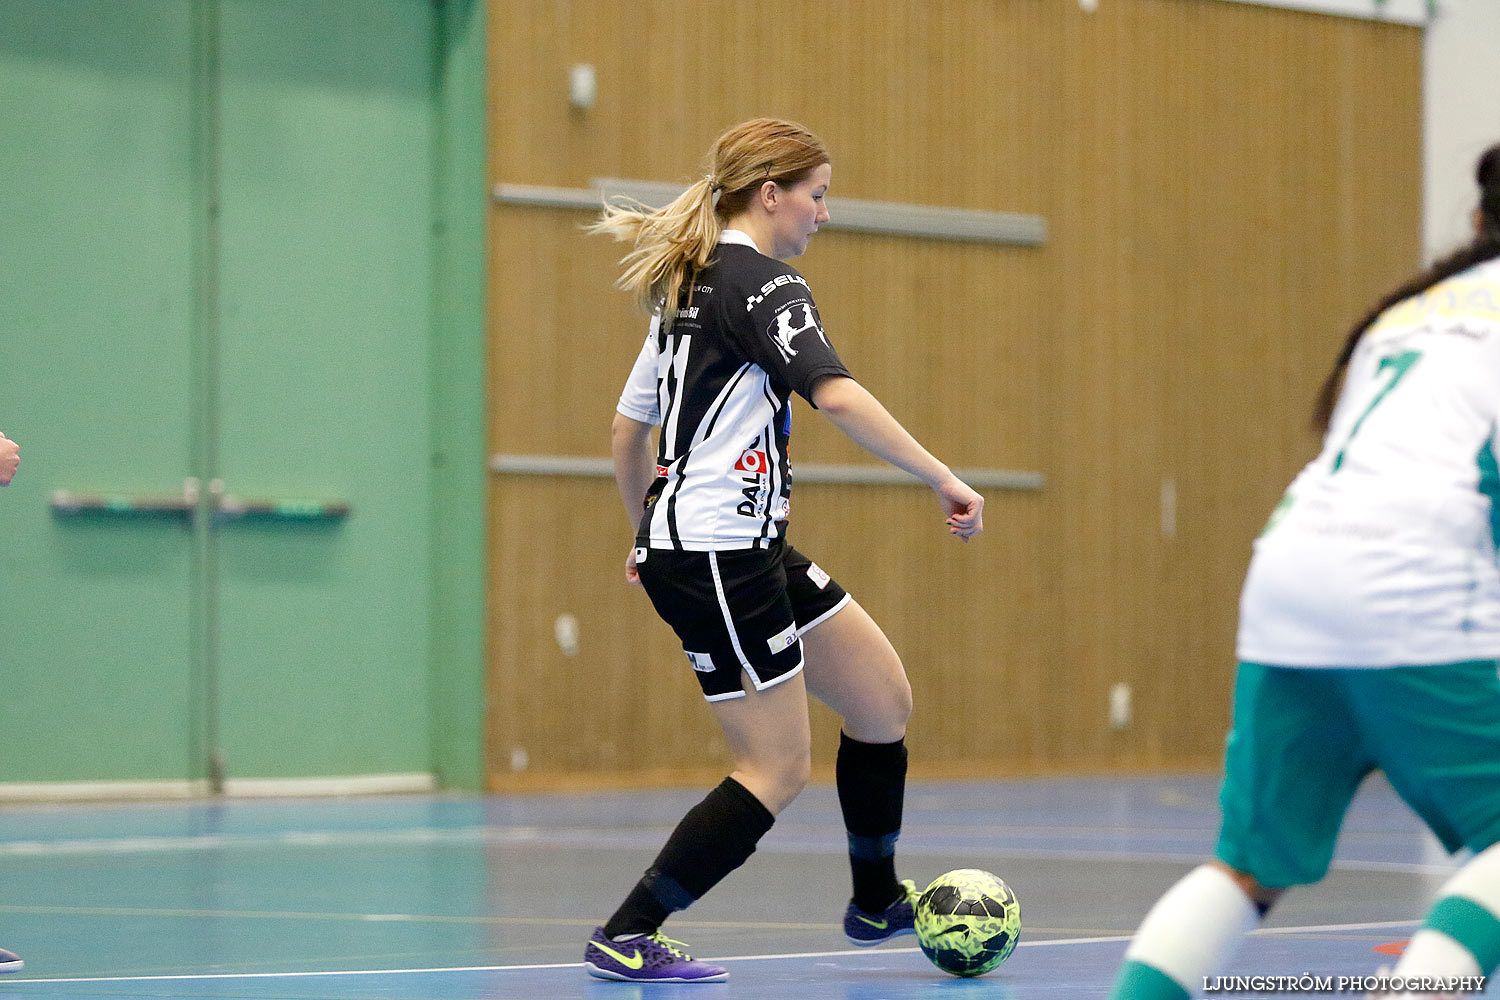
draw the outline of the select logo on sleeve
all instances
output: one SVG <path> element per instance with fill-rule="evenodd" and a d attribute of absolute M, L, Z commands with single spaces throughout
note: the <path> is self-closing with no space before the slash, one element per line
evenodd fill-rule
<path fill-rule="evenodd" d="M 814 563 L 810 563 L 806 572 L 808 577 L 820 590 L 825 589 L 831 581 L 831 576 Z"/>
<path fill-rule="evenodd" d="M 799 638 L 795 622 L 786 629 L 768 640 L 768 646 L 773 654 L 779 653 L 794 645 Z"/>

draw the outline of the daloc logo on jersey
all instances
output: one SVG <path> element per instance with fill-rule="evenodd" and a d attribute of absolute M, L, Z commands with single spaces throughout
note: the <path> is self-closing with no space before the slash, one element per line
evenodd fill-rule
<path fill-rule="evenodd" d="M 777 313 L 772 326 L 768 331 L 770 337 L 785 361 L 789 362 L 798 353 L 793 344 L 794 338 L 809 331 L 815 331 L 826 345 L 826 340 L 814 314 L 812 303 L 802 302 L 784 308 Z"/>
<path fill-rule="evenodd" d="M 734 470 L 759 475 L 768 472 L 768 460 L 765 452 L 758 450 L 745 450 L 734 466 Z"/>

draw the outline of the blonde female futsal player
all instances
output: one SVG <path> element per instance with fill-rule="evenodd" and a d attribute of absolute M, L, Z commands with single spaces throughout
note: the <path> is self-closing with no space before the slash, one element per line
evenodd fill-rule
<path fill-rule="evenodd" d="M 727 739 L 734 771 L 684 817 L 643 877 L 585 947 L 585 968 L 600 979 L 666 982 L 724 980 L 726 969 L 693 960 L 660 930 L 669 913 L 687 907 L 748 858 L 777 815 L 803 789 L 810 771 L 809 691 L 841 715 L 843 728 L 836 766 L 854 886 L 843 927 L 853 943 L 869 946 L 912 931 L 914 887 L 895 878 L 894 849 L 901 824 L 911 692 L 900 660 L 875 622 L 826 572 L 788 544 L 790 395 L 798 392 L 863 448 L 922 479 L 937 493 L 950 532 L 964 541 L 981 532 L 983 499 L 917 443 L 848 372 L 825 335 L 808 283 L 783 260 L 802 254 L 828 213 L 824 200 L 833 173 L 824 144 L 803 126 L 761 118 L 732 127 L 712 146 L 707 174 L 660 212 L 611 206 L 596 228 L 632 244 L 620 283 L 655 314 L 622 396 L 611 432 L 616 479 L 637 539 L 625 567 L 628 580 L 642 584 L 660 616 L 672 626 Z M 653 458 L 649 437 L 659 427 L 659 443 Z"/>

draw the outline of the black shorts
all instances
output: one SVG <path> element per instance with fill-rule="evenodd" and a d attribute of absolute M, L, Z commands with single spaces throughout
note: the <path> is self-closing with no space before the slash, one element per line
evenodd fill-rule
<path fill-rule="evenodd" d="M 641 581 L 658 614 L 677 634 L 709 702 L 745 696 L 740 672 L 748 675 L 756 690 L 763 690 L 795 675 L 803 666 L 801 635 L 840 610 L 850 597 L 836 581 L 784 541 L 776 541 L 769 548 L 702 552 L 637 548 L 636 559 Z"/>

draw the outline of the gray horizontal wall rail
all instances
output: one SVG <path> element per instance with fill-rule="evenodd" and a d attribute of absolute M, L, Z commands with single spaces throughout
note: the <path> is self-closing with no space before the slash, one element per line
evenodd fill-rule
<path fill-rule="evenodd" d="M 612 459 L 568 456 L 496 454 L 489 461 L 490 469 L 496 473 L 512 475 L 613 478 Z M 920 480 L 895 467 L 883 465 L 849 465 L 798 463 L 794 468 L 795 482 L 800 483 L 829 483 L 863 485 L 924 485 Z M 1043 489 L 1044 477 L 1041 472 L 994 469 L 955 469 L 955 473 L 973 488 L 1033 491 Z"/>
<path fill-rule="evenodd" d="M 1045 219 L 1036 215 L 833 198 L 828 200 L 831 218 L 824 228 L 909 236 L 932 239 L 1034 246 L 1044 243 L 1048 232 Z M 605 201 L 625 197 L 656 208 L 669 202 L 685 191 L 684 185 L 608 178 L 592 180 L 593 188 L 569 188 L 499 183 L 492 192 L 496 203 L 599 211 Z"/>

